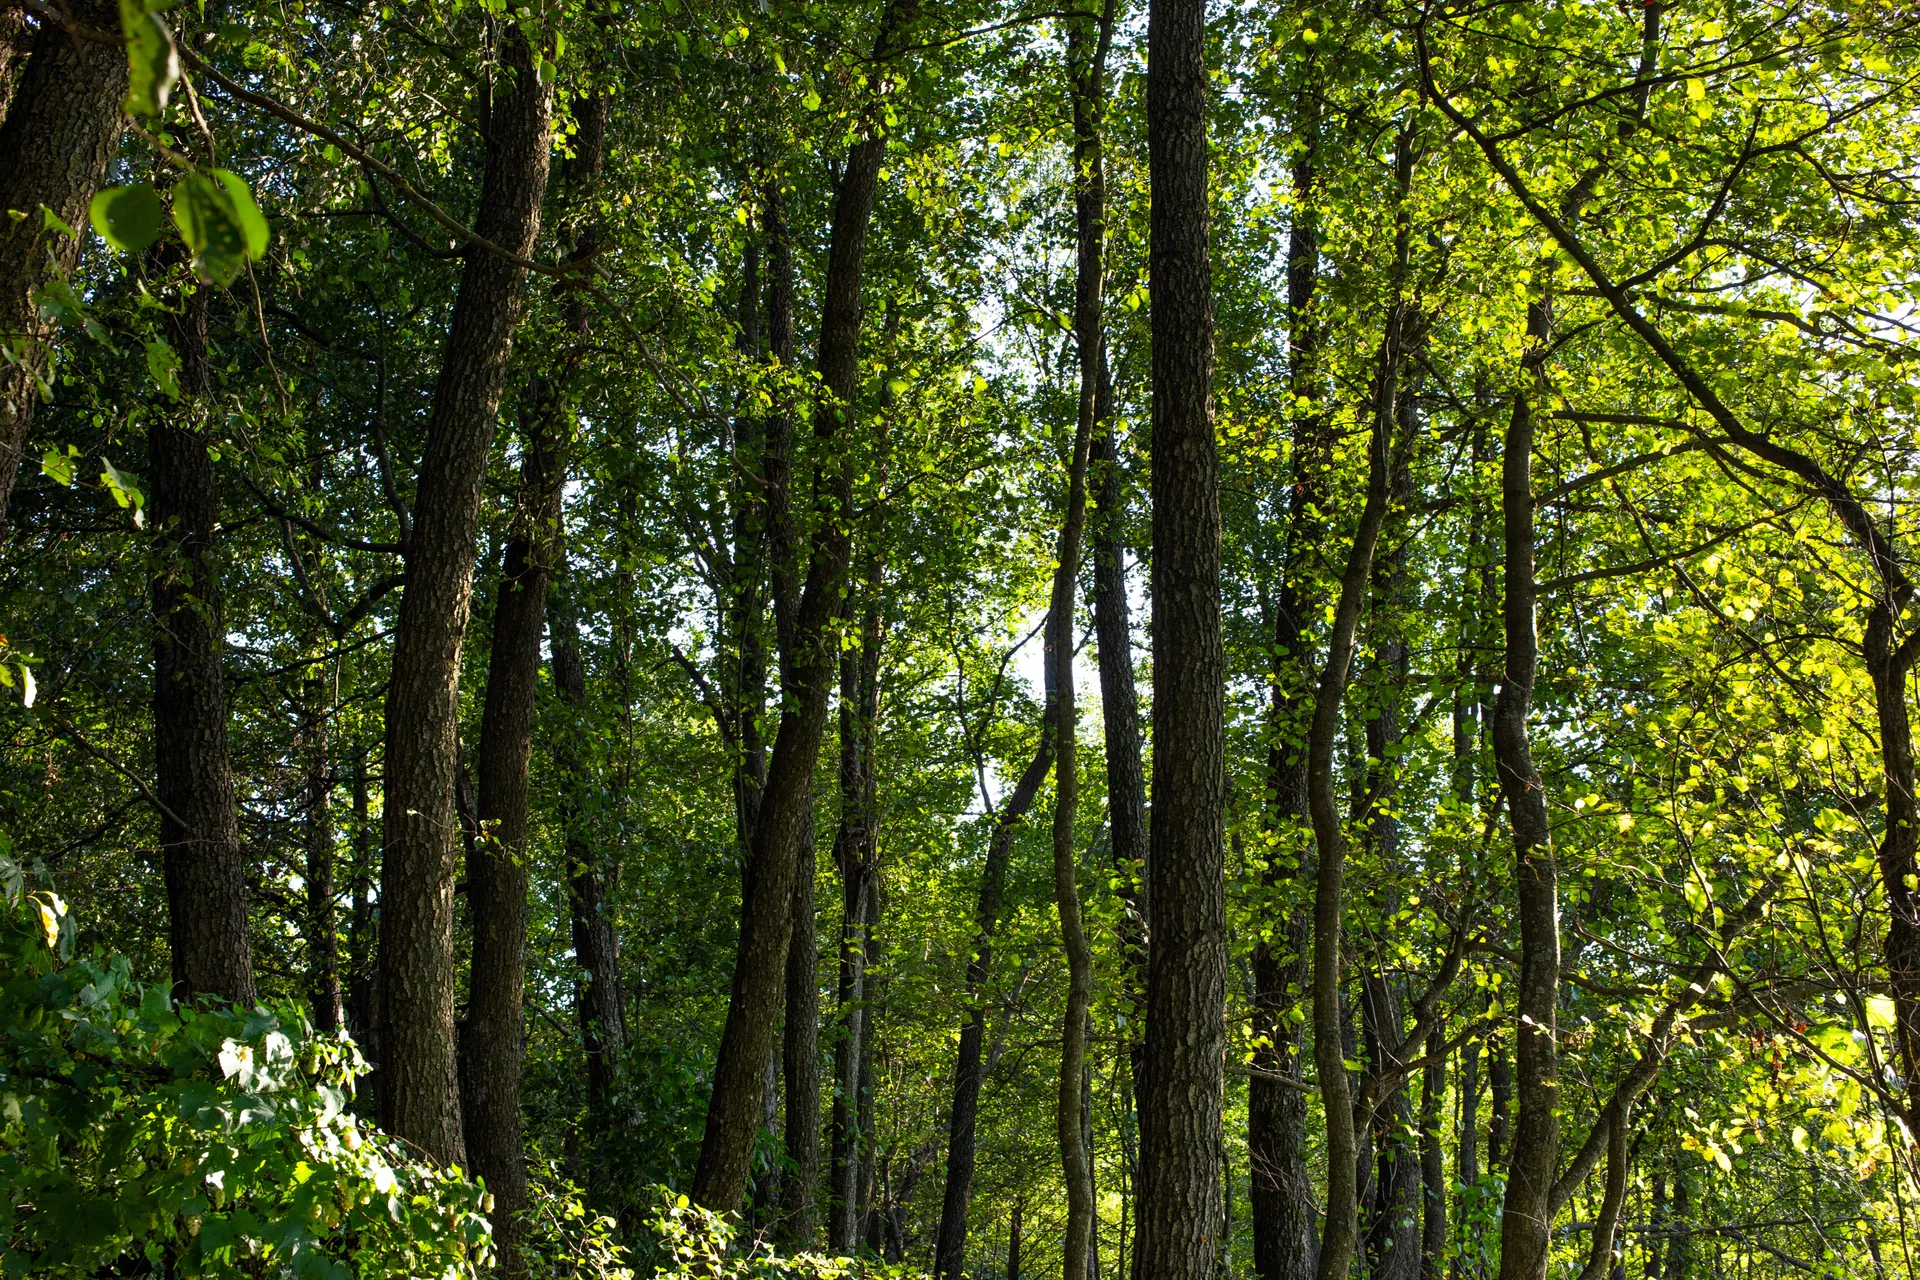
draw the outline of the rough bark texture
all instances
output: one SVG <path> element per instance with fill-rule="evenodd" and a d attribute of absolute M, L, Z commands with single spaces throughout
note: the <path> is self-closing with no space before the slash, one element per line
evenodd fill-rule
<path fill-rule="evenodd" d="M 1415 1280 L 1420 1268 L 1420 1231 L 1421 1170 L 1412 1137 L 1411 1110 L 1404 1086 L 1393 1087 L 1372 1109 L 1370 1143 L 1376 1163 L 1366 1215 L 1366 1249 L 1369 1274 L 1376 1280 Z M 1375 972 L 1363 983 L 1363 1021 L 1371 1076 L 1404 1071 L 1404 1061 L 1393 1053 L 1404 1032 L 1399 1002 L 1388 978 Z"/>
<path fill-rule="evenodd" d="M 176 999 L 204 993 L 251 1005 L 256 991 L 250 953 L 246 875 L 228 753 L 228 710 L 221 660 L 226 635 L 217 542 L 220 502 L 200 418 L 210 386 L 206 288 L 194 289 L 166 321 L 166 335 L 179 358 L 180 404 L 156 408 L 149 420 L 148 520 L 153 531 L 154 712 L 155 794 L 161 804 L 160 837 L 168 896 L 173 985 Z M 30 74 L 23 96 L 37 80 Z"/>
<path fill-rule="evenodd" d="M 1227 960 L 1224 893 L 1224 665 L 1221 628 L 1219 469 L 1212 418 L 1213 309 L 1208 234 L 1205 21 L 1203 0 L 1153 0 L 1149 18 L 1148 126 L 1151 182 L 1150 250 L 1152 357 L 1152 589 L 1154 778 L 1149 890 L 1152 912 L 1144 1086 L 1141 1096 L 1141 1182 L 1138 1242 L 1140 1273 L 1151 1280 L 1202 1280 L 1215 1270 L 1222 1219 L 1218 1166 L 1223 1081 L 1224 1007 Z"/>
<path fill-rule="evenodd" d="M 0 361 L 0 533 L 4 533 L 6 511 L 26 447 L 40 377 L 44 377 L 56 330 L 39 315 L 35 295 L 50 279 L 73 270 L 82 242 L 45 226 L 42 206 L 85 236 L 88 205 L 101 184 L 126 122 L 120 106 L 128 84 L 128 60 L 120 48 L 73 37 L 53 22 L 41 22 L 0 131 L 0 342 L 16 353 L 18 361 Z M 98 29 L 120 30 L 118 6 L 98 0 L 70 0 L 63 8 L 76 23 Z M 16 221 L 8 211 L 26 215 Z"/>
<path fill-rule="evenodd" d="M 934 1270 L 938 1280 L 963 1280 L 969 1211 L 976 1155 L 978 1101 L 984 1079 L 983 1060 L 987 1011 L 985 1000 L 992 963 L 992 945 L 1001 915 L 1013 836 L 1052 768 L 1056 714 L 1051 686 L 1053 667 L 1047 666 L 1044 677 L 1048 686 L 1039 747 L 998 812 L 983 868 L 976 909 L 975 934 L 966 977 L 967 1021 L 961 1032 L 954 1075 L 954 1096 L 950 1111 L 945 1183 L 940 1222 L 936 1238 Z"/>
<path fill-rule="evenodd" d="M 801 845 L 812 829 L 813 770 L 823 735 L 836 656 L 827 643 L 848 577 L 851 536 L 852 475 L 844 461 L 822 473 L 815 487 L 816 518 L 806 579 L 782 645 L 781 679 L 783 707 L 743 881 L 740 931 L 726 1023 L 723 1029 L 692 1198 L 709 1210 L 732 1211 L 744 1195 L 759 1118 L 759 1075 L 769 1055 L 785 986 L 793 891 Z M 818 357 L 821 391 L 813 411 L 814 437 L 825 446 L 853 422 L 859 383 L 860 282 L 884 141 L 870 136 L 851 146 L 836 198 L 824 287 Z M 880 53 L 907 5 L 893 0 L 883 21 Z M 775 538 L 775 564 L 781 565 L 781 548 Z"/>
<path fill-rule="evenodd" d="M 1302 902 L 1272 933 L 1257 939 L 1251 961 L 1259 1045 L 1249 1086 L 1248 1132 L 1254 1268 L 1258 1280 L 1308 1280 L 1317 1265 L 1319 1212 L 1306 1162 L 1307 1093 L 1272 1076 L 1300 1077 L 1298 1032 L 1290 1016 L 1308 979 L 1312 929 L 1311 911 Z M 1286 878 L 1311 885 L 1318 865 L 1303 828 L 1307 821 L 1307 741 L 1314 673 L 1307 622 L 1311 601 L 1306 569 L 1321 536 L 1319 509 L 1327 443 L 1325 414 L 1308 410 L 1294 416 L 1282 577 L 1273 602 L 1273 672 L 1268 714 L 1268 785 L 1272 792 L 1271 827 L 1283 841 L 1291 834 L 1300 852 L 1290 868 L 1285 852 L 1271 847 L 1264 879 L 1276 896 L 1287 891 Z M 1287 259 L 1289 384 L 1294 397 L 1321 403 L 1319 364 L 1320 330 L 1312 308 L 1319 274 L 1319 237 L 1313 197 L 1317 187 L 1318 102 L 1309 90 L 1297 110 L 1293 216 Z"/>
<path fill-rule="evenodd" d="M 304 795 L 306 928 L 308 950 L 309 1000 L 314 1027 L 322 1033 L 331 1033 L 343 1027 L 343 1014 L 336 905 L 335 832 L 332 811 L 333 782 L 329 735 L 329 685 L 322 680 L 310 680 L 305 686 L 302 733 L 305 761 Z"/>
<path fill-rule="evenodd" d="M 27 23 L 24 9 L 14 9 L 0 13 L 0 125 L 3 125 L 24 67 L 24 62 L 30 51 L 34 32 Z"/>
<path fill-rule="evenodd" d="M 381 951 L 383 1062 L 382 1125 L 438 1161 L 464 1163 L 453 1019 L 452 900 L 458 841 L 453 805 L 460 659 L 469 612 L 481 489 L 526 272 L 512 263 L 480 250 L 468 251 L 433 404 L 419 477 L 387 702 Z M 522 258 L 533 252 L 547 179 L 552 127 L 551 89 L 535 77 L 533 52 L 516 27 L 501 42 L 502 73 L 494 87 L 476 232 Z"/>
<path fill-rule="evenodd" d="M 518 1266 L 512 1250 L 527 1192 L 521 1110 L 527 935 L 529 782 L 535 707 L 552 546 L 559 519 L 565 470 L 553 433 L 560 414 L 545 403 L 560 393 L 537 382 L 531 394 L 518 502 L 494 602 L 492 638 L 477 754 L 479 840 L 466 869 L 472 937 L 468 1006 L 459 1050 L 463 1121 L 469 1165 L 495 1196 L 496 1237 L 505 1245 L 504 1264 L 511 1271 Z"/>
<path fill-rule="evenodd" d="M 1515 1056 L 1519 1104 L 1502 1218 L 1501 1280 L 1543 1280 L 1550 1259 L 1551 1196 L 1559 1153 L 1556 1037 L 1560 958 L 1556 868 L 1542 783 L 1532 760 L 1528 719 L 1537 661 L 1534 568 L 1534 507 L 1530 478 L 1533 420 L 1529 386 L 1516 393 L 1502 460 L 1505 670 L 1491 721 L 1496 769 L 1507 803 L 1513 836 L 1522 968 L 1516 995 Z M 1530 314 L 1529 333 L 1536 346 L 1527 363 L 1531 373 L 1546 338 L 1545 309 L 1536 305 Z"/>

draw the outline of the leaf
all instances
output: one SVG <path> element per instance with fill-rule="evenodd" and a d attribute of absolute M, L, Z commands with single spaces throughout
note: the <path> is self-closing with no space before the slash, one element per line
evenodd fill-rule
<path fill-rule="evenodd" d="M 43 319 L 56 324 L 83 324 L 86 318 L 86 308 L 65 280 L 57 278 L 49 281 L 36 292 L 35 299 L 39 313 Z"/>
<path fill-rule="evenodd" d="M 180 78 L 180 60 L 170 30 L 159 15 L 149 12 L 136 0 L 120 0 L 121 17 L 129 61 L 129 86 L 124 105 L 129 114 L 157 118 L 164 113 L 171 93 Z"/>
<path fill-rule="evenodd" d="M 164 207 L 157 190 L 146 182 L 125 187 L 108 188 L 95 196 L 89 207 L 90 220 L 95 231 L 114 248 L 130 253 L 143 251 L 157 240 L 162 230 Z"/>
<path fill-rule="evenodd" d="M 181 361 L 170 345 L 164 339 L 156 338 L 145 343 L 147 369 L 156 386 L 172 400 L 177 401 L 181 398 L 178 376 Z"/>
<path fill-rule="evenodd" d="M 194 258 L 194 266 L 203 279 L 225 286 L 238 274 L 247 259 L 248 231 L 240 211 L 235 208 L 228 186 L 195 172 L 186 176 L 174 191 L 172 216 Z"/>
<path fill-rule="evenodd" d="M 242 229 L 247 257 L 251 260 L 259 260 L 265 253 L 270 241 L 269 226 L 244 180 L 229 170 L 215 168 L 213 175 L 225 190 Z"/>
<path fill-rule="evenodd" d="M 41 461 L 42 473 L 64 487 L 71 487 L 74 477 L 71 453 L 56 449 L 49 449 L 44 453 Z"/>
<path fill-rule="evenodd" d="M 1868 996 L 1865 1001 L 1866 1015 L 1869 1026 L 1878 1030 L 1888 1030 L 1896 1025 L 1895 1005 L 1891 998 L 1883 996 Z"/>

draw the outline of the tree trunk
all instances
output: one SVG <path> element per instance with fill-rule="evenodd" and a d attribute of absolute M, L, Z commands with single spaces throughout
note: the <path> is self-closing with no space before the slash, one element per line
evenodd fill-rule
<path fill-rule="evenodd" d="M 994 820 L 977 899 L 973 951 L 967 969 L 965 999 L 970 1013 L 959 1040 L 954 1077 L 954 1096 L 950 1112 L 945 1184 L 940 1222 L 936 1238 L 934 1271 L 938 1280 L 963 1280 L 973 1173 L 975 1164 L 978 1099 L 984 1079 L 982 1058 L 985 1039 L 987 986 L 991 973 L 993 939 L 998 928 L 1014 834 L 1052 769 L 1056 710 L 1052 687 L 1053 667 L 1049 663 L 1043 673 L 1047 691 L 1039 746 Z"/>
<path fill-rule="evenodd" d="M 1411 1112 L 1405 1086 L 1396 1086 L 1372 1108 L 1370 1142 L 1377 1168 L 1367 1209 L 1366 1249 L 1372 1280 L 1415 1280 L 1420 1270 L 1420 1238 L 1418 1224 L 1421 1196 L 1420 1166 L 1411 1134 Z M 1363 1010 L 1370 1074 L 1374 1077 L 1403 1070 L 1404 1062 L 1389 1055 L 1404 1033 L 1399 1003 L 1388 979 L 1378 972 L 1369 974 L 1364 984 Z"/>
<path fill-rule="evenodd" d="M 1217 1164 L 1223 1088 L 1224 1012 L 1227 961 L 1224 889 L 1224 663 L 1221 619 L 1219 470 L 1212 416 L 1213 311 L 1208 230 L 1208 168 L 1205 4 L 1200 0 L 1152 0 L 1149 19 L 1148 131 L 1151 193 L 1152 459 L 1153 801 L 1149 871 L 1152 931 L 1141 1115 L 1141 1184 L 1138 1241 L 1140 1273 L 1155 1280 L 1203 1280 L 1215 1270 L 1221 1218 Z"/>
<path fill-rule="evenodd" d="M 814 528 L 806 577 L 781 654 L 782 714 L 743 879 L 741 925 L 726 1022 L 721 1039 L 692 1198 L 704 1207 L 721 1212 L 736 1210 L 744 1194 L 759 1117 L 759 1075 L 769 1054 L 785 983 L 799 851 L 812 826 L 813 774 L 825 726 L 835 658 L 830 642 L 833 621 L 839 616 L 851 559 L 852 462 L 844 459 L 816 479 Z M 851 146 L 837 193 L 823 293 L 818 360 L 821 387 L 812 412 L 814 437 L 825 447 L 853 424 L 860 381 L 858 359 L 864 253 L 885 142 L 869 136 Z M 889 0 L 875 56 L 886 56 L 893 34 L 910 7 L 905 0 Z M 769 529 L 777 563 L 789 530 Z"/>
<path fill-rule="evenodd" d="M 1006 1275 L 1008 1280 L 1019 1280 L 1022 1270 L 1023 1222 L 1024 1200 L 1016 1199 L 1010 1217 Z"/>
<path fill-rule="evenodd" d="M 3 125 L 31 47 L 34 31 L 28 26 L 24 9 L 14 9 L 0 14 L 0 125 Z"/>
<path fill-rule="evenodd" d="M 1516 1002 L 1515 1043 L 1519 1107 L 1502 1218 L 1501 1280 L 1544 1280 L 1550 1258 L 1551 1196 L 1559 1153 L 1556 1038 L 1560 958 L 1556 868 L 1541 780 L 1532 760 L 1528 719 L 1537 658 L 1534 569 L 1534 506 L 1530 478 L 1533 431 L 1531 387 L 1515 393 L 1502 463 L 1505 667 L 1492 721 L 1496 771 L 1506 797 L 1515 847 L 1517 906 L 1522 958 Z M 1543 357 L 1548 325 L 1544 306 L 1530 308 L 1529 336 L 1535 347 L 1525 362 L 1530 377 Z"/>
<path fill-rule="evenodd" d="M 521 1116 L 528 895 L 529 772 L 551 553 L 560 514 L 565 469 L 554 434 L 560 412 L 544 402 L 562 394 L 537 380 L 531 390 L 518 504 L 494 604 L 493 631 L 477 755 L 479 840 L 466 868 L 472 943 L 468 1004 L 459 1065 L 468 1164 L 495 1196 L 494 1225 L 507 1271 L 517 1271 L 518 1213 L 525 1207 L 527 1191 Z"/>
<path fill-rule="evenodd" d="M 161 845 L 168 894 L 173 987 L 178 1000 L 204 994 L 251 1006 L 255 999 L 246 878 L 228 750 L 228 712 L 222 665 L 225 636 L 221 574 L 217 556 L 219 505 L 211 458 L 201 429 L 211 385 L 207 343 L 208 289 L 196 283 L 165 322 L 165 333 L 179 358 L 180 405 L 154 412 L 149 421 L 149 481 L 146 514 L 153 532 L 152 606 L 155 630 L 153 733 Z M 29 73 L 16 119 L 38 106 L 23 97 L 38 79 Z"/>
<path fill-rule="evenodd" d="M 1083 922 L 1077 879 L 1077 719 L 1074 661 L 1080 556 L 1085 519 L 1088 454 L 1099 415 L 1104 370 L 1103 313 L 1105 209 L 1100 130 L 1105 82 L 1105 62 L 1114 20 L 1114 0 L 1107 0 L 1100 18 L 1072 22 L 1068 35 L 1068 70 L 1072 85 L 1075 144 L 1076 297 L 1074 318 L 1080 377 L 1076 421 L 1069 451 L 1066 500 L 1053 585 L 1046 660 L 1053 666 L 1056 802 L 1052 827 L 1054 893 L 1069 976 L 1057 1094 L 1057 1139 L 1066 1194 L 1067 1219 L 1062 1242 L 1064 1277 L 1079 1280 L 1091 1274 L 1096 1209 L 1085 1082 L 1094 960 Z"/>
<path fill-rule="evenodd" d="M 49 280 L 71 272 L 83 243 L 45 225 L 41 206 L 85 236 L 89 203 L 100 186 L 126 124 L 121 105 L 128 86 L 128 59 L 122 48 L 74 37 L 55 22 L 42 20 L 0 129 L 0 341 L 18 350 L 19 360 L 0 361 L 0 533 L 4 532 L 7 507 L 26 449 L 33 411 L 56 331 L 39 313 L 35 295 Z M 62 8 L 77 24 L 114 32 L 121 30 L 118 6 L 102 0 L 69 0 Z"/>
<path fill-rule="evenodd" d="M 850 1255 L 858 1243 L 861 1199 L 860 1137 L 867 1126 L 860 1095 L 860 1069 L 866 1055 L 867 1011 L 866 967 L 872 939 L 868 921 L 875 893 L 875 779 L 872 757 L 877 730 L 879 649 L 882 629 L 879 596 L 883 583 L 876 563 L 867 575 L 868 606 L 859 647 L 841 655 L 840 734 L 841 817 L 833 852 L 842 882 L 843 911 L 839 952 L 839 1006 L 842 1026 L 835 1048 L 835 1085 L 832 1124 L 828 1248 Z"/>
<path fill-rule="evenodd" d="M 306 928 L 309 962 L 309 998 L 315 1030 L 331 1035 L 344 1025 L 336 911 L 335 832 L 331 806 L 333 782 L 329 743 L 329 685 L 316 679 L 305 682 L 302 733 L 305 749 L 305 891 L 307 902 Z"/>
<path fill-rule="evenodd" d="M 815 918 L 815 845 L 810 831 L 802 843 L 792 899 L 793 932 L 787 963 L 782 1069 L 785 1101 L 784 1143 L 791 1166 L 781 1181 L 782 1242 L 797 1251 L 814 1248 L 816 1232 L 815 1195 L 819 1177 L 820 1096 L 818 1050 L 819 1025 L 818 946 Z"/>
<path fill-rule="evenodd" d="M 526 271 L 510 261 L 470 248 L 464 267 L 433 405 L 419 478 L 387 700 L 381 951 L 385 1085 L 382 1091 L 382 1126 L 440 1163 L 465 1163 L 455 1057 L 452 893 L 458 848 L 453 800 L 461 655 L 469 612 L 480 498 L 515 323 L 520 314 Z M 551 89 L 535 75 L 535 56 L 523 32 L 513 27 L 502 40 L 502 73 L 494 87 L 476 232 L 524 259 L 533 251 L 547 179 L 552 127 Z"/>
<path fill-rule="evenodd" d="M 1423 1071 L 1419 1142 L 1421 1169 L 1421 1245 L 1420 1280 L 1442 1280 L 1448 1240 L 1447 1207 L 1447 1190 L 1440 1130 L 1442 1102 L 1446 1091 L 1446 1046 L 1441 1024 L 1437 1019 L 1426 1041 L 1427 1062 Z"/>
<path fill-rule="evenodd" d="M 1334 795 L 1333 754 L 1359 617 L 1368 590 L 1374 553 L 1387 510 L 1393 413 L 1392 404 L 1400 339 L 1397 305 L 1381 347 L 1365 502 L 1344 573 L 1328 643 L 1326 664 L 1317 690 L 1308 751 L 1308 802 L 1318 853 L 1314 905 L 1313 1021 L 1315 1062 L 1326 1125 L 1328 1173 L 1325 1217 L 1317 1275 L 1323 1280 L 1346 1280 L 1355 1244 L 1359 1155 L 1347 1069 L 1346 1031 L 1342 1008 L 1341 941 L 1347 841 Z"/>
<path fill-rule="evenodd" d="M 1309 1280 L 1317 1265 L 1319 1211 L 1306 1162 L 1307 1094 L 1271 1076 L 1300 1077 L 1298 1032 L 1291 1016 L 1308 977 L 1313 918 L 1304 902 L 1289 912 L 1276 937 L 1260 933 L 1252 957 L 1257 1044 L 1249 1088 L 1248 1134 L 1254 1265 L 1257 1280 Z M 1311 884 L 1318 865 L 1307 837 L 1307 744 L 1314 671 L 1309 642 L 1307 565 L 1321 535 L 1320 495 L 1329 444 L 1324 413 L 1302 409 L 1294 418 L 1283 571 L 1273 606 L 1273 679 L 1268 711 L 1268 785 L 1273 793 L 1271 827 L 1277 836 L 1296 839 L 1299 852 L 1292 868 L 1283 849 L 1270 847 L 1264 878 L 1275 894 L 1285 891 L 1289 871 L 1297 883 Z M 1320 328 L 1313 312 L 1319 265 L 1318 223 L 1314 203 L 1317 182 L 1318 98 L 1310 91 L 1301 94 L 1292 178 L 1294 201 L 1287 264 L 1290 392 L 1314 405 L 1324 400 L 1319 373 Z"/>
<path fill-rule="evenodd" d="M 619 975 L 618 939 L 611 906 L 606 900 L 606 867 L 588 820 L 588 795 L 594 782 L 574 740 L 587 706 L 585 669 L 579 649 L 578 628 L 564 590 L 555 592 L 549 606 L 548 626 L 552 676 L 572 722 L 559 733 L 554 753 L 562 778 L 561 818 L 564 835 L 565 887 L 577 971 L 574 1000 L 585 1057 L 588 1113 L 593 1147 L 588 1166 L 588 1187 L 603 1204 L 615 1191 L 609 1180 L 606 1154 L 617 1133 L 612 1098 L 627 1037 Z M 564 557 L 557 548 L 554 555 L 554 576 L 564 578 Z"/>

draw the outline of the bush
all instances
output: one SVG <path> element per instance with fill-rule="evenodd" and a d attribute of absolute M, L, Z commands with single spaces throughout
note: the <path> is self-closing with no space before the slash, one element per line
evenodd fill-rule
<path fill-rule="evenodd" d="M 460 1174 L 411 1155 L 399 1141 L 364 1126 L 347 1108 L 355 1080 L 368 1068 L 350 1039 L 316 1034 L 297 1009 L 244 1009 L 209 1001 L 176 1005 L 165 985 L 136 982 L 123 955 L 75 956 L 74 925 L 61 899 L 49 890 L 27 892 L 20 867 L 0 853 L 0 1229 L 0 1272 L 6 1276 L 93 1276 L 108 1267 L 133 1275 L 146 1266 L 178 1276 L 290 1275 L 301 1280 L 392 1276 L 458 1278 L 478 1275 L 491 1265 L 493 1249 L 484 1190 Z"/>

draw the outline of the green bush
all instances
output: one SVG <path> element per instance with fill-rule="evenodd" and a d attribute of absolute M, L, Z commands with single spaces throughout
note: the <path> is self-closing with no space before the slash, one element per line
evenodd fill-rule
<path fill-rule="evenodd" d="M 177 1005 L 165 985 L 138 982 L 123 955 L 75 955 L 74 922 L 51 890 L 27 892 L 21 868 L 0 853 L 0 1272 L 6 1277 L 138 1274 L 142 1263 L 175 1276 L 436 1277 L 452 1280 L 485 1272 L 494 1255 L 483 1187 L 410 1154 L 399 1141 L 364 1126 L 347 1108 L 355 1079 L 368 1068 L 350 1039 L 316 1034 L 296 1009 L 243 1009 L 208 1001 Z"/>

